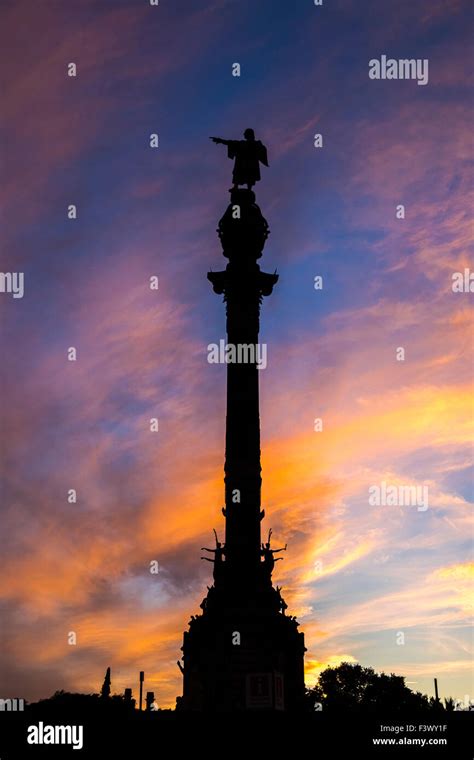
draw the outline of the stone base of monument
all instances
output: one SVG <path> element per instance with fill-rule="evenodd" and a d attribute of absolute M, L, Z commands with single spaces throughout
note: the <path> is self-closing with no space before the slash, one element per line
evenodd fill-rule
<path fill-rule="evenodd" d="M 246 596 L 242 603 L 229 604 L 228 591 L 219 592 L 213 585 L 203 603 L 203 614 L 191 619 L 188 632 L 184 632 L 183 653 L 183 696 L 177 705 L 184 710 L 212 711 L 279 710 L 299 712 L 303 710 L 304 696 L 303 658 L 305 649 L 303 633 L 298 632 L 298 624 L 295 618 L 284 615 L 279 609 L 284 603 L 278 591 L 271 587 Z"/>

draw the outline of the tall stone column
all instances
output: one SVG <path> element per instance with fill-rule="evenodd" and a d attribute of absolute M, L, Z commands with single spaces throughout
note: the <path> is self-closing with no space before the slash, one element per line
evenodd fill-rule
<path fill-rule="evenodd" d="M 301 711 L 304 703 L 304 635 L 298 632 L 297 620 L 286 615 L 287 606 L 278 588 L 273 588 L 272 579 L 276 551 L 268 542 L 261 544 L 261 492 L 259 378 L 262 373 L 257 364 L 265 355 L 258 350 L 260 308 L 263 298 L 271 294 L 279 275 L 262 272 L 258 264 L 269 232 L 268 225 L 257 204 L 252 190 L 234 189 L 231 193 L 231 201 L 219 223 L 218 231 L 227 265 L 225 270 L 207 273 L 214 290 L 224 298 L 227 314 L 227 396 L 225 470 L 225 544 L 219 543 L 216 535 L 216 547 L 212 550 L 214 582 L 201 604 L 202 615 L 193 616 L 184 635 L 182 663 L 178 663 L 183 674 L 183 694 L 177 705 L 180 709 L 208 711 L 275 710 Z"/>
<path fill-rule="evenodd" d="M 279 276 L 261 272 L 256 261 L 261 255 L 268 232 L 268 225 L 255 202 L 254 192 L 247 190 L 233 190 L 231 197 L 231 203 L 220 221 L 218 230 L 223 247 L 223 254 L 230 260 L 225 272 L 209 273 L 208 277 L 217 293 L 224 295 L 227 312 L 227 344 L 229 348 L 227 370 L 227 395 L 225 481 L 226 550 L 225 557 L 229 576 L 240 583 L 255 582 L 260 561 L 261 483 L 259 398 L 259 376 L 262 370 L 258 370 L 257 361 L 262 358 L 259 341 L 259 327 L 260 305 L 264 295 L 270 295 Z"/>

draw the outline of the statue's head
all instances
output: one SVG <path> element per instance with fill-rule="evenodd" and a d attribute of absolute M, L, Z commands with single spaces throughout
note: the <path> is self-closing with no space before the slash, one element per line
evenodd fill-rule
<path fill-rule="evenodd" d="M 249 128 L 247 128 L 244 133 L 244 136 L 246 140 L 254 141 L 255 139 L 255 134 L 253 129 Z"/>

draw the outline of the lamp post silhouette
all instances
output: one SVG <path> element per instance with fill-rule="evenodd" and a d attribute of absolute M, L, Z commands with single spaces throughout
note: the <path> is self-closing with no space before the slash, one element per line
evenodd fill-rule
<path fill-rule="evenodd" d="M 140 685 L 139 700 L 139 710 L 142 711 L 143 693 L 144 672 L 145 671 L 140 671 L 139 678 Z"/>

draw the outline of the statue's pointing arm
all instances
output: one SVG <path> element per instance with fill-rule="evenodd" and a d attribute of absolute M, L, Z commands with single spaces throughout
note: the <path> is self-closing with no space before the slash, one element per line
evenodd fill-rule
<path fill-rule="evenodd" d="M 221 138 L 217 137 L 209 137 L 214 143 L 226 145 L 228 149 L 228 158 L 232 159 L 236 158 L 239 151 L 240 142 L 235 140 L 225 140 Z"/>

